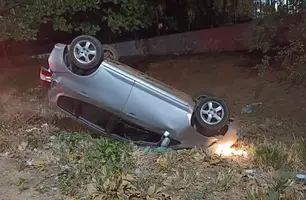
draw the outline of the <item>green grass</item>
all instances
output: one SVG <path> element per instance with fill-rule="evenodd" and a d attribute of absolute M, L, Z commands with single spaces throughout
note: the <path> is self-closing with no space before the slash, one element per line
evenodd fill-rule
<path fill-rule="evenodd" d="M 194 200 L 224 198 L 249 199 L 276 200 L 282 197 L 286 199 L 298 199 L 302 196 L 297 189 L 298 185 L 293 181 L 298 157 L 293 157 L 294 150 L 299 145 L 293 145 L 291 149 L 283 143 L 266 141 L 262 143 L 255 143 L 250 151 L 253 162 L 248 167 L 256 169 L 258 173 L 255 179 L 247 178 L 244 172 L 245 162 L 250 159 L 232 158 L 226 159 L 221 157 L 208 155 L 204 149 L 198 149 L 175 151 L 164 153 L 144 153 L 130 145 L 105 138 L 92 138 L 89 133 L 71 132 L 62 132 L 53 143 L 53 150 L 58 156 L 58 185 L 63 193 L 78 199 L 82 197 L 91 198 L 98 197 L 102 199 L 127 199 L 133 196 L 138 200 L 143 199 L 161 199 L 172 198 Z M 136 168 L 139 172 L 135 173 Z"/>
<path fill-rule="evenodd" d="M 249 193 L 248 199 L 253 200 L 273 200 L 286 199 L 284 200 L 300 199 L 304 198 L 303 195 L 299 194 L 299 193 L 296 187 L 297 184 L 294 181 L 294 177 L 295 173 L 286 169 L 281 169 L 276 171 L 272 170 L 268 172 L 264 172 L 261 174 L 262 178 L 262 182 L 266 184 L 266 186 L 261 188 L 256 191 L 250 192 Z"/>
<path fill-rule="evenodd" d="M 279 142 L 271 142 L 265 141 L 263 142 L 255 145 L 254 156 L 258 166 L 261 167 L 271 167 L 277 170 L 283 168 L 292 167 L 293 162 L 292 164 L 291 150 L 288 146 L 283 143 Z"/>
<path fill-rule="evenodd" d="M 300 138 L 295 142 L 288 144 L 278 141 L 271 141 L 265 140 L 262 142 L 257 142 L 252 145 L 251 149 L 251 153 L 254 158 L 255 163 L 257 167 L 264 168 L 272 168 L 276 170 L 283 169 L 287 169 L 300 171 L 302 169 L 306 167 L 306 141 L 304 138 Z"/>
<path fill-rule="evenodd" d="M 298 161 L 301 166 L 301 168 L 306 168 L 306 139 L 304 138 L 301 139 L 297 142 L 296 149 L 297 150 L 296 153 L 298 156 L 299 161 L 298 159 Z"/>
<path fill-rule="evenodd" d="M 305 163 L 306 155 L 305 151 L 306 149 L 306 144 L 305 139 L 299 139 L 298 141 L 289 145 L 282 142 L 274 141 L 273 142 L 266 140 L 263 142 L 258 142 L 253 145 L 252 152 L 256 168 L 260 170 L 258 179 L 261 179 L 261 188 L 255 192 L 249 192 L 248 199 L 271 200 L 276 200 L 283 199 L 287 200 L 296 199 L 302 199 L 306 196 L 300 192 L 298 188 L 302 186 L 303 183 L 295 180 L 295 176 L 298 172 L 302 172 L 305 167 Z"/>
<path fill-rule="evenodd" d="M 59 136 L 55 142 L 58 148 L 54 149 L 55 153 L 59 156 L 59 165 L 61 168 L 58 175 L 60 187 L 64 193 L 72 196 L 79 195 L 83 196 L 87 189 L 86 186 L 89 184 L 97 185 L 96 190 L 100 192 L 106 192 L 107 187 L 105 186 L 107 182 L 113 188 L 110 190 L 117 190 L 118 178 L 122 176 L 122 174 L 126 173 L 133 168 L 132 149 L 128 144 L 126 144 L 105 138 L 93 138 L 87 133 L 80 133 L 76 132 L 74 133 L 64 132 Z M 109 198 L 116 196 L 116 192 L 110 194 Z"/>

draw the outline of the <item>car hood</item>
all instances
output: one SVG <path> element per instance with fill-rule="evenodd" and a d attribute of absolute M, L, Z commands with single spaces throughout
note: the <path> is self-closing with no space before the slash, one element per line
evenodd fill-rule
<path fill-rule="evenodd" d="M 192 98 L 187 94 L 183 92 L 171 87 L 172 86 L 167 85 L 160 81 L 153 78 L 142 72 L 132 68 L 124 64 L 117 61 L 105 61 L 107 60 L 103 61 L 103 65 L 104 65 L 111 68 L 115 70 L 118 70 L 127 74 L 136 81 L 141 83 L 147 86 L 148 87 L 166 95 L 171 98 L 184 104 L 190 108 L 190 110 L 193 110 L 194 106 L 194 102 Z"/>

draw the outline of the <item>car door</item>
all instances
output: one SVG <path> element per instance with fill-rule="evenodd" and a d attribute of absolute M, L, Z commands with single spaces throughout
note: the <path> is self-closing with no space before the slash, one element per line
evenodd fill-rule
<path fill-rule="evenodd" d="M 156 131 L 175 130 L 184 129 L 189 123 L 189 116 L 193 109 L 193 101 L 188 95 L 171 88 L 139 71 L 120 63 L 115 63 L 116 69 L 125 73 L 135 80 L 134 85 L 130 93 L 126 103 L 122 111 L 122 117 L 127 120 L 150 130 Z"/>
<path fill-rule="evenodd" d="M 179 132 L 185 129 L 188 124 L 189 126 L 192 110 L 187 106 L 167 95 L 162 91 L 150 86 L 143 82 L 134 81 L 135 83 L 127 102 L 123 110 L 123 114 L 130 118 L 130 122 L 131 121 L 148 129 L 149 130 L 161 132 L 167 131 L 171 133 Z"/>
<path fill-rule="evenodd" d="M 135 81 L 102 66 L 98 70 L 91 75 L 87 76 L 79 76 L 71 73 L 67 73 L 60 75 L 58 79 L 61 81 L 61 85 L 75 95 L 75 97 L 81 100 L 107 110 L 116 114 L 120 114 L 126 102 Z"/>

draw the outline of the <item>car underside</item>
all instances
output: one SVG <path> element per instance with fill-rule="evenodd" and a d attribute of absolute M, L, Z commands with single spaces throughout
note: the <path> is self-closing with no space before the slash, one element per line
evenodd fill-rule
<path fill-rule="evenodd" d="M 68 114 L 72 117 L 76 118 L 80 122 L 90 128 L 94 131 L 102 134 L 114 137 L 123 141 L 131 141 L 138 144 L 152 145 L 157 146 L 161 141 L 161 135 L 152 131 L 147 130 L 144 128 L 133 123 L 127 121 L 115 115 L 100 108 L 82 101 L 64 96 L 59 98 L 58 102 L 58 106 Z M 172 140 L 171 146 L 179 144 L 179 142 Z"/>
<path fill-rule="evenodd" d="M 88 128 L 95 133 L 101 135 L 111 137 L 118 140 L 125 142 L 131 142 L 140 145 L 149 146 L 153 146 L 157 147 L 162 145 L 164 137 L 160 132 L 149 130 L 136 124 L 123 119 L 122 118 L 95 106 L 79 100 L 63 96 L 58 99 L 58 107 L 76 121 L 82 125 Z M 167 147 L 175 149 L 189 148 L 198 147 L 208 147 L 216 142 L 216 136 L 220 137 L 226 135 L 229 131 L 229 125 L 224 125 L 221 129 L 213 131 L 211 130 L 207 130 L 198 126 L 195 131 L 202 135 L 197 139 L 192 139 L 190 143 L 187 143 L 183 145 L 181 141 L 171 138 L 169 143 Z M 194 132 L 193 129 L 189 129 L 191 139 Z M 239 132 L 235 129 L 235 135 Z M 188 138 L 188 131 L 186 131 L 186 135 Z M 232 120 L 230 123 L 234 123 Z"/>

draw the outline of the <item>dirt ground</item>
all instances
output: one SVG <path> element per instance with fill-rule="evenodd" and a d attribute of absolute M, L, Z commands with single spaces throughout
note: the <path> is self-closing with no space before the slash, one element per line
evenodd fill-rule
<path fill-rule="evenodd" d="M 288 140 L 288 134 L 290 137 L 297 137 L 305 134 L 306 126 L 306 120 L 304 119 L 306 108 L 306 91 L 304 87 L 296 87 L 283 81 L 285 74 L 280 71 L 269 71 L 263 76 L 257 76 L 256 72 L 250 68 L 255 66 L 245 66 L 246 63 L 250 63 L 249 57 L 241 54 L 233 54 L 229 55 L 223 54 L 211 56 L 212 55 L 187 56 L 149 64 L 148 74 L 191 95 L 202 91 L 211 93 L 224 100 L 230 106 L 231 114 L 234 118 L 242 123 L 242 125 L 250 127 L 253 123 L 265 124 L 269 121 L 271 126 L 276 125 L 269 132 L 274 137 L 283 137 Z M 263 104 L 252 114 L 242 114 L 241 111 L 246 105 L 259 102 Z"/>
<path fill-rule="evenodd" d="M 31 173 L 20 171 L 19 167 L 17 167 L 21 164 L 12 159 L 4 157 L 0 157 L 0 174 L 1 178 L 0 185 L 0 195 L 1 193 L 0 199 L 3 200 L 44 200 L 60 200 L 64 197 L 56 191 L 52 191 L 44 194 L 40 193 L 36 188 L 36 187 L 44 177 L 42 174 Z"/>
<path fill-rule="evenodd" d="M 145 69 L 146 73 L 166 83 L 191 95 L 201 91 L 206 91 L 213 94 L 222 99 L 229 105 L 231 114 L 241 125 L 244 135 L 248 138 L 254 139 L 271 138 L 289 142 L 296 140 L 301 136 L 305 136 L 306 130 L 306 121 L 305 117 L 306 105 L 306 89 L 297 86 L 293 86 L 283 81 L 284 73 L 277 71 L 269 71 L 263 76 L 257 76 L 255 72 L 250 68 L 254 66 L 244 67 L 249 58 L 243 55 L 244 54 L 224 54 L 204 55 L 180 56 L 169 58 L 162 58 L 157 61 L 143 62 L 137 64 L 137 68 Z M 2 156 L 0 156 L 0 200 L 30 199 L 33 200 L 37 199 L 54 200 L 63 198 L 57 191 L 53 191 L 54 194 L 41 194 L 34 189 L 41 177 L 30 175 L 18 170 L 18 163 L 15 158 L 10 158 L 5 155 L 6 149 L 2 147 Z M 27 68 L 1 68 L 0 83 L 2 91 L 1 95 L 14 88 L 14 92 L 24 91 L 39 84 L 39 68 L 34 66 Z M 262 106 L 258 107 L 253 114 L 242 114 L 241 111 L 245 106 L 257 102 L 262 102 Z M 33 177 L 27 184 L 28 190 L 21 190 L 17 183 L 20 177 Z M 7 140 L 12 140 L 17 138 L 2 132 L 0 138 L 4 138 Z"/>

